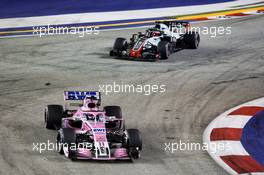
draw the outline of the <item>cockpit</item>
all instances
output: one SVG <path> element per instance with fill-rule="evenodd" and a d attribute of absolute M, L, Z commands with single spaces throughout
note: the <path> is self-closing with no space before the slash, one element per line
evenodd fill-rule
<path fill-rule="evenodd" d="M 162 31 L 168 31 L 169 29 L 169 27 L 167 25 L 163 24 L 156 24 L 154 28 L 159 30 Z"/>
<path fill-rule="evenodd" d="M 98 111 L 100 103 L 99 104 L 99 99 L 98 99 L 94 96 L 88 96 L 84 98 L 83 102 L 83 106 L 80 108 L 84 111 Z"/>
<path fill-rule="evenodd" d="M 103 112 L 96 113 L 92 113 L 88 112 L 87 113 L 83 113 L 83 116 L 82 117 L 90 122 L 105 122 L 105 116 Z"/>

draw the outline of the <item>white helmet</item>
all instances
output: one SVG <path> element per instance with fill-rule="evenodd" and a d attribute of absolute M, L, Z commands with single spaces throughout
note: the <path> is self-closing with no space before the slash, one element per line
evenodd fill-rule
<path fill-rule="evenodd" d="M 165 31 L 169 30 L 168 26 L 164 24 L 160 24 L 160 29 L 161 31 Z"/>

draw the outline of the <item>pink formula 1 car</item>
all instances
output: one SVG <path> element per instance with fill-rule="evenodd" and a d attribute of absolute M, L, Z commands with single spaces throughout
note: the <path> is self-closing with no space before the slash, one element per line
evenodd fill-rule
<path fill-rule="evenodd" d="M 64 98 L 66 102 L 64 109 L 61 105 L 48 105 L 45 109 L 45 124 L 47 129 L 58 129 L 57 142 L 58 152 L 73 160 L 80 159 L 112 160 L 123 159 L 138 159 L 140 156 L 140 151 L 142 148 L 142 142 L 140 132 L 136 129 L 125 129 L 124 122 L 122 116 L 121 108 L 118 106 L 105 106 L 102 111 L 99 109 L 101 102 L 101 97 L 100 92 L 78 91 L 64 91 Z"/>

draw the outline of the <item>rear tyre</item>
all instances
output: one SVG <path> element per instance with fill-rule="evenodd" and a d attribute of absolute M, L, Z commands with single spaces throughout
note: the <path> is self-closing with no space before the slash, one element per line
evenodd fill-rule
<path fill-rule="evenodd" d="M 59 129 L 61 126 L 63 115 L 63 107 L 60 105 L 48 105 L 45 110 L 44 118 L 45 122 L 45 125 L 47 129 Z"/>
<path fill-rule="evenodd" d="M 122 111 L 120 106 L 105 106 L 104 109 L 105 113 L 106 111 L 106 116 L 114 116 L 119 119 L 122 119 Z"/>
<path fill-rule="evenodd" d="M 190 34 L 186 34 L 185 37 L 185 42 L 187 45 L 189 49 L 198 49 L 200 41 L 200 37 L 199 33 L 195 32 L 191 32 Z"/>
<path fill-rule="evenodd" d="M 169 56 L 172 52 L 172 45 L 167 41 L 160 41 L 158 45 L 158 51 L 160 55 L 160 59 L 164 60 L 168 59 Z"/>
<path fill-rule="evenodd" d="M 128 46 L 127 40 L 124 38 L 116 38 L 113 48 L 113 50 L 120 52 L 126 50 Z"/>
<path fill-rule="evenodd" d="M 70 128 L 61 128 L 59 131 L 57 138 L 58 150 L 59 153 L 64 155 L 72 160 L 76 160 L 77 158 L 77 150 L 76 135 L 74 130 Z"/>

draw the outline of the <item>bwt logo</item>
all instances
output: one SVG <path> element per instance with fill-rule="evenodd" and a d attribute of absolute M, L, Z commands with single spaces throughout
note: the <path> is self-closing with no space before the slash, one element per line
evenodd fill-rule
<path fill-rule="evenodd" d="M 105 128 L 96 128 L 92 130 L 94 131 L 92 132 L 97 133 L 102 133 L 106 132 Z"/>
<path fill-rule="evenodd" d="M 87 96 L 96 96 L 97 94 L 96 92 L 84 91 L 66 91 L 65 93 L 67 100 L 82 100 Z"/>

